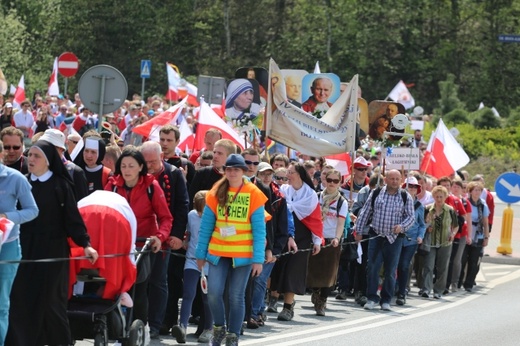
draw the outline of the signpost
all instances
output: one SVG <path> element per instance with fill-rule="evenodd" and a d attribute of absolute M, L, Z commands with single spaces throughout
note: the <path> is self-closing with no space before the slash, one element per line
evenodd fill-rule
<path fill-rule="evenodd" d="M 141 100 L 145 101 L 144 100 L 145 78 L 146 79 L 151 77 L 151 60 L 141 60 L 141 67 L 140 72 L 142 80 L 141 99 Z"/>
<path fill-rule="evenodd" d="M 500 244 L 497 248 L 497 252 L 505 255 L 508 254 L 512 254 L 511 240 L 512 234 L 512 228 L 514 216 L 513 211 L 510 205 L 512 203 L 520 202 L 520 174 L 509 172 L 503 174 L 498 177 L 495 183 L 495 190 L 498 198 L 508 204 L 503 213 L 501 235 Z"/>
<path fill-rule="evenodd" d="M 224 95 L 224 91 L 226 86 L 225 79 L 221 77 L 215 77 L 209 76 L 199 75 L 197 84 L 198 88 L 197 95 L 197 100 L 203 97 L 205 101 L 209 104 L 221 104 Z"/>
<path fill-rule="evenodd" d="M 59 56 L 58 61 L 58 73 L 62 75 L 65 79 L 64 91 L 64 95 L 68 94 L 67 93 L 68 82 L 68 78 L 72 77 L 78 72 L 79 66 L 79 61 L 76 55 L 70 52 L 64 52 Z"/>

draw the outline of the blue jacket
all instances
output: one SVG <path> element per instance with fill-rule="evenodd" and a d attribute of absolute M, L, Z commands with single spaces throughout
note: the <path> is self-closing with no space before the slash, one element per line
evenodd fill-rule
<path fill-rule="evenodd" d="M 419 207 L 415 211 L 415 221 L 411 228 L 405 232 L 406 236 L 402 246 L 417 245 L 417 238 L 419 237 L 422 239 L 424 239 L 426 229 L 426 225 L 424 219 L 424 211 L 425 211 L 424 207 L 421 203 Z M 416 198 L 414 201 L 414 207 L 417 200 Z"/>
<path fill-rule="evenodd" d="M 7 218 L 15 224 L 11 232 L 7 242 L 13 241 L 19 237 L 19 225 L 32 220 L 36 218 L 38 214 L 38 208 L 31 192 L 31 186 L 26 177 L 19 172 L 0 163 L 0 214 L 5 214 Z M 22 208 L 21 210 L 17 210 L 17 203 L 19 201 Z"/>

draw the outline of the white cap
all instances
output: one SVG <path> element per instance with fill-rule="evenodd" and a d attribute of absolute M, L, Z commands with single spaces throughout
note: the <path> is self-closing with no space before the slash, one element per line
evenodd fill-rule
<path fill-rule="evenodd" d="M 66 150 L 65 143 L 65 135 L 60 130 L 54 129 L 47 129 L 44 133 L 40 138 L 40 140 L 43 140 L 48 142 L 54 145 L 55 146 L 63 149 Z"/>

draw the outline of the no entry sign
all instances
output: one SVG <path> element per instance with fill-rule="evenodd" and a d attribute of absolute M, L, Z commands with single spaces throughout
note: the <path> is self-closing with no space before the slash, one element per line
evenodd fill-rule
<path fill-rule="evenodd" d="M 73 77 L 77 72 L 79 68 L 79 63 L 78 59 L 74 53 L 68 52 L 64 52 L 59 56 L 58 61 L 58 70 L 59 74 L 66 78 Z"/>

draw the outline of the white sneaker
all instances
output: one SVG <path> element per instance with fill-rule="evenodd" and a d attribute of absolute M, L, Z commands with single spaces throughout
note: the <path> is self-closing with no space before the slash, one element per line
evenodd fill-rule
<path fill-rule="evenodd" d="M 381 306 L 381 310 L 386 311 L 392 311 L 391 307 L 389 303 L 383 303 Z"/>
<path fill-rule="evenodd" d="M 210 340 L 213 334 L 213 333 L 212 329 L 206 329 L 208 330 L 204 330 L 202 334 L 199 336 L 197 341 L 200 343 L 209 343 Z"/>
<path fill-rule="evenodd" d="M 373 301 L 369 300 L 365 303 L 364 308 L 366 310 L 372 310 L 376 307 L 377 303 Z"/>

